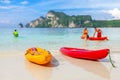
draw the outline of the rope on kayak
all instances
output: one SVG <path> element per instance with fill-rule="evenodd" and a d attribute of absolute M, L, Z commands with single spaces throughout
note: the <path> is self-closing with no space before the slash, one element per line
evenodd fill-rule
<path fill-rule="evenodd" d="M 112 58 L 111 60 L 110 51 L 109 53 L 109 60 L 113 67 L 117 67 L 113 64 Z"/>

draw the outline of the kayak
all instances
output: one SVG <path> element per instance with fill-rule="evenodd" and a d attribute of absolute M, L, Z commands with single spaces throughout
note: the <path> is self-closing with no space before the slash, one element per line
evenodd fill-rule
<path fill-rule="evenodd" d="M 109 39 L 105 36 L 106 37 L 89 37 L 88 40 L 107 40 Z"/>
<path fill-rule="evenodd" d="M 60 52 L 64 54 L 65 55 L 76 58 L 88 59 L 93 60 L 97 60 L 105 58 L 108 54 L 110 50 L 108 49 L 92 50 L 83 49 L 77 48 L 65 47 L 61 47 L 63 48 L 60 48 Z"/>
<path fill-rule="evenodd" d="M 52 56 L 50 52 L 44 49 L 40 48 L 31 48 L 27 50 L 26 51 L 25 56 L 28 61 L 38 64 L 46 64 L 50 62 L 52 58 Z"/>

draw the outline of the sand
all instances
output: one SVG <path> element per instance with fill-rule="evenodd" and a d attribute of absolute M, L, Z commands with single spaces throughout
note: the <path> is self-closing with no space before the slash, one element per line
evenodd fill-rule
<path fill-rule="evenodd" d="M 94 61 L 79 59 L 72 58 L 61 54 L 59 51 L 51 51 L 53 56 L 54 56 L 50 64 L 49 64 L 45 66 L 35 64 L 28 61 L 26 59 L 24 56 L 24 54 L 12 55 L 10 55 L 0 56 L 0 80 L 120 80 L 120 53 L 111 53 L 111 56 L 113 61 L 116 66 L 116 68 L 113 68 L 110 63 L 109 60 L 109 58 L 107 57 L 104 59 L 98 61 Z"/>

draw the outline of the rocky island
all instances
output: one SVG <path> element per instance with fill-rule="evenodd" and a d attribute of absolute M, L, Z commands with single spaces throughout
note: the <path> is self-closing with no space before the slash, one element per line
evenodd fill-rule
<path fill-rule="evenodd" d="M 92 17 L 89 15 L 73 15 L 71 16 L 66 14 L 62 12 L 57 12 L 52 10 L 50 11 L 46 14 L 46 17 L 41 16 L 38 18 L 34 20 L 29 22 L 29 23 L 26 24 L 26 27 L 31 28 L 71 28 L 86 27 L 95 27 L 93 26 L 98 27 L 119 27 L 120 25 L 120 20 L 92 20 Z"/>

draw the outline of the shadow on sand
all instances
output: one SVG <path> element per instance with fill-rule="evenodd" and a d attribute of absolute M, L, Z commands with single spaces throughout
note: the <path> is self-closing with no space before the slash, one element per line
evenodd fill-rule
<path fill-rule="evenodd" d="M 62 55 L 64 58 L 72 64 L 78 67 L 85 69 L 87 71 L 99 76 L 103 78 L 105 78 L 105 80 L 110 80 L 110 73 L 108 69 L 106 68 L 108 67 L 106 67 L 101 63 L 98 61 L 87 60 L 81 59 L 72 58 L 64 55 Z M 107 59 L 106 61 L 108 61 Z"/>
<path fill-rule="evenodd" d="M 49 63 L 45 65 L 40 65 L 32 63 L 26 60 L 25 61 L 25 66 L 29 73 L 37 80 L 49 80 L 52 74 L 53 67 L 57 67 L 59 64 L 58 60 L 57 59 L 53 57 L 50 63 Z"/>

